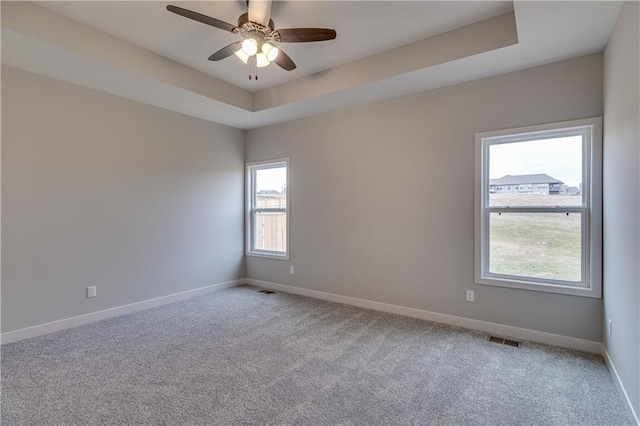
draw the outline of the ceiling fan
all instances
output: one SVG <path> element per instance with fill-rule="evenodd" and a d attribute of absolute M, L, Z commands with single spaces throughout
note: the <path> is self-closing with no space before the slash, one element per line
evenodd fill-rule
<path fill-rule="evenodd" d="M 259 68 L 264 67 L 273 62 L 285 70 L 290 71 L 296 68 L 294 61 L 283 51 L 278 47 L 278 43 L 315 42 L 336 39 L 336 31 L 332 29 L 318 28 L 303 28 L 275 29 L 274 23 L 271 17 L 271 0 L 247 0 L 248 12 L 239 16 L 237 26 L 178 6 L 168 5 L 166 10 L 182 16 L 214 27 L 240 35 L 242 39 L 230 44 L 211 55 L 208 59 L 212 61 L 218 61 L 226 58 L 234 54 L 245 63 L 254 64 Z"/>

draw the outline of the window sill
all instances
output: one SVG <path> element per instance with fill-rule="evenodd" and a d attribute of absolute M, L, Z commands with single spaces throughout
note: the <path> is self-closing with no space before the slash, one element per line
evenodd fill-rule
<path fill-rule="evenodd" d="M 278 254 L 266 252 L 258 252 L 252 251 L 254 252 L 247 252 L 244 254 L 248 257 L 252 257 L 263 258 L 279 260 L 290 260 L 289 254 L 287 253 L 282 254 Z"/>
<path fill-rule="evenodd" d="M 511 288 L 533 291 L 543 292 L 576 296 L 594 298 L 601 298 L 600 294 L 589 287 L 580 287 L 576 286 L 544 283 L 522 280 L 516 280 L 493 277 L 484 277 L 480 278 L 476 277 L 475 284 L 484 285 Z"/>

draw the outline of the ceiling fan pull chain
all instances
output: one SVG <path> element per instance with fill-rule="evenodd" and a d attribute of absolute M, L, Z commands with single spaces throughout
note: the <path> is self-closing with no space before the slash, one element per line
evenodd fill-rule
<path fill-rule="evenodd" d="M 252 65 L 251 65 L 254 69 L 255 70 L 254 75 L 254 80 L 258 81 L 258 72 L 257 61 L 254 55 L 254 60 L 252 61 Z"/>

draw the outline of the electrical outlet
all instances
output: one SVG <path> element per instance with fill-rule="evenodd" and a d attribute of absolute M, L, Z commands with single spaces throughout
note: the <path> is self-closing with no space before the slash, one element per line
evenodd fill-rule
<path fill-rule="evenodd" d="M 97 291 L 96 286 L 89 286 L 91 287 L 87 287 L 87 298 L 89 298 L 96 297 L 97 293 Z"/>
<path fill-rule="evenodd" d="M 295 271 L 294 266 L 290 266 L 290 274 L 293 275 L 294 275 Z"/>
<path fill-rule="evenodd" d="M 608 319 L 608 325 L 607 329 L 608 337 L 612 337 L 612 320 L 610 319 Z"/>
<path fill-rule="evenodd" d="M 472 290 L 467 290 L 466 293 L 466 301 L 471 302 L 475 301 L 474 300 L 474 291 Z"/>

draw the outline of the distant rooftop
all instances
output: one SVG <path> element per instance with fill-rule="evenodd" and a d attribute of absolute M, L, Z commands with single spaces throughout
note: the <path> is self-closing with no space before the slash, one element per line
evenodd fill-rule
<path fill-rule="evenodd" d="M 528 175 L 507 175 L 502 177 L 498 179 L 490 179 L 490 185 L 508 185 L 531 184 L 556 183 L 563 183 L 563 182 L 550 176 L 546 174 L 532 174 Z"/>
<path fill-rule="evenodd" d="M 279 197 L 283 196 L 286 193 L 283 189 L 283 193 L 276 190 L 261 190 L 257 192 L 257 195 L 262 198 L 268 198 Z"/>

